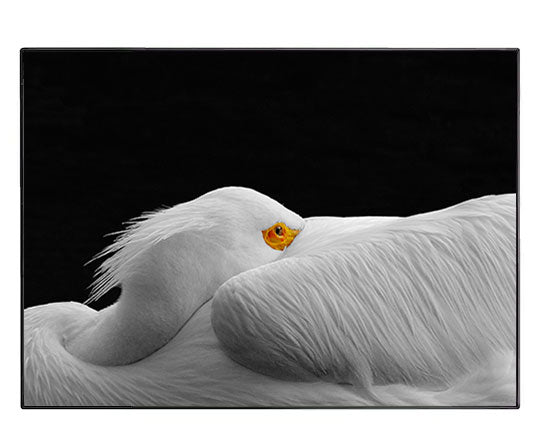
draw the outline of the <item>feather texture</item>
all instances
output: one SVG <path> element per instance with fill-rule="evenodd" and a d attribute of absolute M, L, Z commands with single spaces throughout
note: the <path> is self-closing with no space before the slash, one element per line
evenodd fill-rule
<path fill-rule="evenodd" d="M 233 359 L 245 366 L 265 374 L 288 380 L 310 380 L 319 379 L 369 388 L 374 385 L 399 383 L 423 387 L 447 388 L 459 377 L 474 372 L 499 353 L 507 353 L 515 350 L 516 294 L 515 195 L 504 195 L 478 199 L 441 211 L 402 219 L 366 220 L 363 225 L 354 220 L 341 222 L 334 218 L 308 220 L 303 234 L 282 260 L 238 275 L 219 287 L 213 302 L 213 325 L 218 337 Z M 322 234 L 326 240 L 324 245 L 317 243 Z"/>
<path fill-rule="evenodd" d="M 221 285 L 213 299 L 201 306 L 169 342 L 142 360 L 128 365 L 97 365 L 83 361 L 66 349 L 71 336 L 100 314 L 79 303 L 54 303 L 24 310 L 24 404 L 30 406 L 287 406 L 460 405 L 515 406 L 515 313 L 516 309 L 515 194 L 480 198 L 442 211 L 405 218 L 310 218 L 304 222 L 290 211 L 291 227 L 305 227 L 293 244 L 280 255 L 264 252 L 264 257 L 275 257 L 263 265 L 238 274 Z M 91 298 L 95 300 L 116 284 L 125 284 L 143 254 L 167 244 L 173 235 L 192 229 L 214 235 L 220 251 L 238 247 L 248 255 L 240 240 L 227 239 L 238 228 L 243 208 L 257 227 L 267 218 L 278 222 L 285 210 L 266 197 L 261 206 L 244 206 L 246 195 L 259 205 L 263 196 L 237 189 L 213 192 L 194 201 L 151 214 L 135 222 L 102 255 L 112 255 L 101 265 Z M 228 213 L 220 215 L 224 197 Z M 247 233 L 251 227 L 244 225 L 241 232 Z"/>

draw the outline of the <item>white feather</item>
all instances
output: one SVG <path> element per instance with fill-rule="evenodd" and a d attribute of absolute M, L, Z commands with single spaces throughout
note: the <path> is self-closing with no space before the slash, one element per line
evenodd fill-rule
<path fill-rule="evenodd" d="M 97 298 L 115 284 L 126 285 L 147 258 L 169 253 L 187 229 L 214 242 L 206 249 L 203 241 L 188 247 L 192 251 L 199 247 L 204 260 L 220 253 L 236 254 L 239 264 L 224 272 L 231 263 L 215 259 L 224 282 L 211 303 L 202 295 L 190 308 L 180 309 L 187 314 L 181 330 L 161 348 L 137 362 L 126 365 L 99 365 L 81 360 L 70 348 L 70 341 L 93 321 L 121 309 L 115 305 L 99 313 L 79 303 L 55 303 L 24 310 L 24 404 L 31 406 L 357 406 L 388 405 L 515 405 L 515 194 L 479 199 L 439 212 L 408 218 L 312 218 L 305 221 L 265 196 L 244 189 L 222 189 L 182 205 L 152 214 L 130 227 L 104 254 L 115 253 L 103 264 L 92 297 Z M 246 234 L 259 238 L 261 230 L 279 220 L 305 229 L 285 252 L 277 254 Z M 160 309 L 167 300 L 148 297 L 148 309 Z M 124 308 L 142 303 L 121 298 Z M 199 277 L 181 280 L 196 286 Z M 187 262 L 174 257 L 165 262 Z M 166 279 L 167 283 L 176 286 L 176 279 Z M 214 334 L 212 319 L 220 339 Z M 136 337 L 153 336 L 144 332 Z M 136 315 L 145 317 L 143 309 Z"/>
<path fill-rule="evenodd" d="M 362 224 L 354 220 L 319 219 L 309 220 L 303 233 L 291 246 L 284 259 L 238 275 L 221 286 L 213 299 L 213 326 L 220 340 L 234 359 L 245 366 L 265 374 L 289 380 L 324 378 L 328 381 L 354 384 L 367 389 L 374 385 L 400 383 L 423 387 L 448 388 L 460 377 L 476 372 L 498 355 L 516 350 L 516 260 L 514 195 L 480 198 L 446 210 L 403 219 L 369 220 Z M 323 245 L 319 241 L 322 235 L 327 235 Z"/>

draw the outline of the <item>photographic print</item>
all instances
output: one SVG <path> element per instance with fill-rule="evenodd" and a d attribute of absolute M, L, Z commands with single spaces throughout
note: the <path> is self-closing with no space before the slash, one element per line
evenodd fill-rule
<path fill-rule="evenodd" d="M 518 49 L 407 50 L 341 49 L 25 49 L 21 50 L 22 169 L 22 407 L 90 407 L 225 408 L 518 407 Z"/>

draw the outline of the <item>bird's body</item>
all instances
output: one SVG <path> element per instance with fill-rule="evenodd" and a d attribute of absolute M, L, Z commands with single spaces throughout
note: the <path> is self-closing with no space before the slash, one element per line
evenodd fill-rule
<path fill-rule="evenodd" d="M 470 201 L 448 209 L 407 218 L 301 218 L 258 193 L 243 189 L 223 189 L 172 209 L 150 215 L 130 229 L 108 252 L 116 252 L 103 266 L 96 290 L 98 296 L 117 284 L 123 285 L 120 302 L 100 312 L 78 303 L 54 303 L 25 310 L 24 349 L 24 403 L 30 406 L 261 406 L 484 405 L 515 406 L 516 278 L 515 195 L 490 196 Z M 258 233 L 277 222 L 300 232 L 292 244 L 281 253 L 259 242 L 261 235 L 247 236 L 252 224 L 238 224 L 243 206 L 262 206 L 249 217 Z M 224 216 L 215 208 L 221 205 L 230 209 Z"/>

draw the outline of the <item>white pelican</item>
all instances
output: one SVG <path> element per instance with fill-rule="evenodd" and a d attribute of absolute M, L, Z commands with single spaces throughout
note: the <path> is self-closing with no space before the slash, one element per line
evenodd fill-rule
<path fill-rule="evenodd" d="M 516 406 L 515 352 L 516 348 L 516 275 L 515 194 L 486 196 L 439 211 L 403 218 L 302 218 L 275 201 L 251 189 L 231 187 L 214 190 L 190 202 L 143 216 L 134 222 L 99 256 L 109 256 L 100 268 L 89 300 L 96 300 L 117 284 L 123 289 L 117 303 L 99 312 L 79 303 L 53 303 L 24 310 L 24 404 L 28 406 L 199 406 L 207 407 L 428 405 L 457 406 Z"/>

